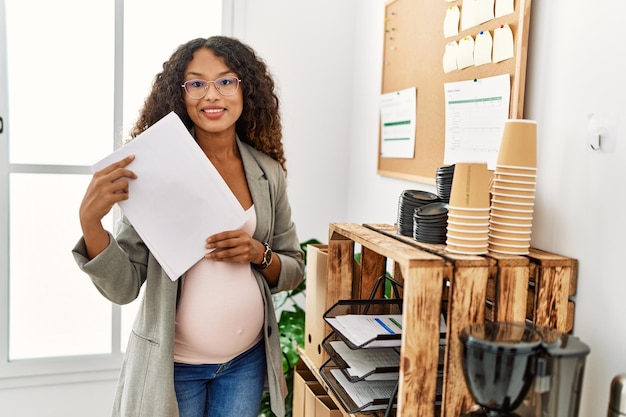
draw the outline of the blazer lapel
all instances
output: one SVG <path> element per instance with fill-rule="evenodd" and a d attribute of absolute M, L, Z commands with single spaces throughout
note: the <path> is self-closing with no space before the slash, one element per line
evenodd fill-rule
<path fill-rule="evenodd" d="M 269 183 L 264 172 L 256 159 L 246 144 L 242 143 L 238 137 L 237 142 L 241 155 L 248 184 L 254 205 L 257 219 L 257 226 L 253 237 L 258 240 L 264 242 L 268 241 L 270 236 L 271 206 Z"/>

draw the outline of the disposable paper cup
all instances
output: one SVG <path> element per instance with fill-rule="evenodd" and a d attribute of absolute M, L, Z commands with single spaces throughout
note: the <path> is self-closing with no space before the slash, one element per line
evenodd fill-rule
<path fill-rule="evenodd" d="M 501 250 L 511 250 L 528 249 L 530 246 L 530 242 L 526 242 L 518 243 L 520 242 L 510 243 L 498 243 L 494 242 L 491 240 L 488 241 L 488 246 L 490 247 L 494 247 Z"/>
<path fill-rule="evenodd" d="M 478 237 L 482 236 L 486 237 L 488 233 L 489 227 L 473 228 L 472 230 L 471 228 L 457 227 L 453 225 L 449 225 L 447 228 L 447 233 L 449 233 L 460 236 L 474 237 Z"/>
<path fill-rule="evenodd" d="M 512 245 L 498 244 L 490 242 L 489 241 L 488 250 L 499 251 L 505 251 L 511 253 L 528 254 L 530 246 L 530 244 L 520 245 Z"/>
<path fill-rule="evenodd" d="M 489 207 L 489 186 L 491 178 L 491 174 L 487 167 L 487 163 L 467 163 L 461 162 L 455 164 L 455 168 L 453 178 L 450 194 L 449 204 L 454 207 L 461 208 L 482 208 Z"/>
<path fill-rule="evenodd" d="M 494 178 L 493 182 L 493 186 L 511 187 L 531 190 L 535 190 L 536 185 L 536 181 L 531 181 L 511 180 L 499 178 Z"/>
<path fill-rule="evenodd" d="M 535 189 L 533 186 L 532 189 L 526 188 L 511 187 L 499 185 L 501 183 L 495 184 L 492 187 L 492 195 L 501 195 L 508 196 L 513 195 L 518 197 L 533 198 L 535 197 Z"/>
<path fill-rule="evenodd" d="M 488 238 L 489 245 L 490 244 L 505 245 L 509 245 L 516 246 L 518 245 L 525 246 L 530 244 L 530 238 L 509 238 L 501 237 L 491 234 L 490 234 Z"/>
<path fill-rule="evenodd" d="M 536 171 L 524 170 L 515 170 L 509 169 L 497 168 L 494 172 L 494 178 L 496 174 L 500 176 L 509 176 L 514 177 L 529 178 L 535 181 L 537 176 Z"/>
<path fill-rule="evenodd" d="M 459 218 L 452 216 L 448 216 L 447 223 L 448 226 L 453 225 L 464 228 L 469 228 L 467 227 L 475 228 L 479 228 L 483 227 L 484 228 L 488 227 L 491 216 L 490 215 L 485 218 L 476 219 L 468 218 Z"/>
<path fill-rule="evenodd" d="M 535 204 L 535 197 L 515 197 L 511 195 L 494 194 L 491 200 L 491 208 L 495 204 L 511 204 L 521 208 L 525 208 L 532 209 Z"/>
<path fill-rule="evenodd" d="M 517 213 L 532 213 L 534 210 L 534 203 L 527 203 L 507 202 L 507 201 L 492 199 L 492 211 L 495 207 L 496 210 L 504 210 Z"/>
<path fill-rule="evenodd" d="M 478 248 L 482 248 L 487 246 L 487 239 L 483 242 L 468 242 L 459 240 L 452 238 L 454 239 L 446 239 L 446 245 L 452 245 L 457 246 L 461 248 L 470 248 L 474 249 Z"/>
<path fill-rule="evenodd" d="M 489 211 L 489 207 L 462 207 L 452 206 L 448 205 L 448 213 L 452 212 L 453 214 L 467 216 L 484 216 Z"/>
<path fill-rule="evenodd" d="M 494 235 L 495 232 L 490 232 L 489 236 L 487 239 L 488 242 L 494 243 L 498 245 L 516 245 L 529 244 L 531 238 L 530 233 L 526 235 L 509 235 L 512 236 L 526 236 L 522 238 L 512 237 L 511 238 Z"/>
<path fill-rule="evenodd" d="M 503 248 L 498 246 L 492 245 L 493 246 L 489 246 L 488 251 L 491 252 L 501 254 L 519 256 L 528 255 L 530 250 L 526 249 L 519 249 Z"/>
<path fill-rule="evenodd" d="M 532 173 L 536 172 L 537 168 L 536 167 L 522 166 L 500 165 L 496 165 L 495 171 L 506 172 L 511 172 L 528 173 Z"/>
<path fill-rule="evenodd" d="M 451 242 L 446 244 L 446 250 L 452 253 L 458 254 L 473 255 L 479 255 L 486 254 L 488 250 L 488 244 L 485 242 L 483 246 L 470 247 L 466 245 L 458 245 Z"/>
<path fill-rule="evenodd" d="M 506 180 L 519 181 L 536 182 L 537 175 L 528 173 L 506 173 L 495 171 L 494 173 L 494 177 L 496 180 L 499 179 Z"/>
<path fill-rule="evenodd" d="M 490 223 L 490 218 L 487 220 L 481 220 L 481 223 L 470 223 L 462 221 L 452 219 L 448 218 L 447 226 L 457 229 L 462 229 L 468 231 L 487 231 Z"/>
<path fill-rule="evenodd" d="M 453 254 L 464 255 L 484 255 L 488 253 L 488 249 L 486 246 L 485 248 L 471 249 L 458 247 L 451 245 L 449 245 L 444 249 L 448 252 Z"/>
<path fill-rule="evenodd" d="M 532 231 L 530 227 L 518 227 L 514 226 L 510 227 L 503 225 L 492 224 L 489 228 L 489 233 L 499 237 L 522 238 L 530 238 Z"/>
<path fill-rule="evenodd" d="M 499 148 L 496 165 L 507 166 L 515 166 L 536 167 L 537 163 L 537 126 L 536 121 L 519 119 L 510 119 L 505 122 L 502 137 Z"/>
<path fill-rule="evenodd" d="M 491 217 L 496 216 L 500 216 L 506 218 L 521 220 L 532 220 L 533 216 L 533 210 L 521 210 L 507 209 L 493 206 L 491 212 Z"/>
<path fill-rule="evenodd" d="M 533 208 L 514 206 L 516 207 L 511 207 L 500 204 L 494 203 L 494 207 L 493 205 L 490 216 L 490 222 L 494 215 L 507 216 L 522 219 L 527 219 L 532 220 L 534 212 Z"/>
<path fill-rule="evenodd" d="M 469 222 L 481 222 L 489 218 L 490 206 L 479 213 L 475 215 L 467 214 L 460 214 L 456 211 L 448 212 L 448 218 L 457 219 L 462 219 Z"/>
<path fill-rule="evenodd" d="M 532 221 L 521 221 L 517 223 L 513 223 L 508 219 L 503 218 L 499 218 L 494 216 L 490 220 L 490 228 L 496 228 L 500 230 L 507 230 L 512 233 L 530 233 L 532 229 Z"/>
<path fill-rule="evenodd" d="M 481 235 L 471 234 L 459 232 L 452 232 L 448 230 L 446 237 L 447 241 L 450 242 L 462 243 L 471 244 L 477 244 L 486 243 L 488 239 L 488 234 L 487 232 Z"/>
<path fill-rule="evenodd" d="M 493 198 L 497 198 L 501 200 L 516 201 L 522 203 L 532 203 L 535 199 L 535 194 L 529 195 L 528 196 L 529 192 L 524 193 L 511 191 L 503 192 L 499 190 L 495 190 L 490 194 L 493 196 L 492 200 L 493 202 Z"/>
<path fill-rule="evenodd" d="M 492 213 L 490 221 L 491 224 L 500 224 L 504 223 L 508 225 L 512 225 L 516 225 L 520 227 L 532 227 L 532 218 L 524 218 L 515 216 L 503 215 L 496 213 Z M 506 227 L 512 227 L 508 226 Z"/>

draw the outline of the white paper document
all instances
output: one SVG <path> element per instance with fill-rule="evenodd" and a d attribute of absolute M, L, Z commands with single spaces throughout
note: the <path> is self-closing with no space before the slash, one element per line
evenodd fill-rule
<path fill-rule="evenodd" d="M 135 159 L 128 167 L 138 178 L 129 182 L 129 199 L 119 203 L 121 209 L 170 278 L 176 280 L 208 252 L 204 245 L 207 237 L 218 232 L 241 228 L 245 221 L 245 212 L 228 186 L 195 141 L 178 116 L 173 111 L 125 145 L 92 166 L 94 172 L 99 170 L 129 155 L 135 155 Z"/>
<path fill-rule="evenodd" d="M 381 148 L 380 146 L 381 157 L 404 158 L 413 158 L 415 149 L 416 104 L 416 87 L 406 89 L 389 93 L 382 94 L 380 100 L 381 132 Z"/>
<path fill-rule="evenodd" d="M 364 411 L 381 410 L 387 407 L 386 403 L 373 405 L 374 400 L 383 400 L 388 401 L 392 396 L 398 380 L 378 381 L 366 381 L 350 382 L 345 376 L 340 369 L 331 369 L 330 372 L 335 379 L 344 389 L 355 404 L 357 408 Z"/>
<path fill-rule="evenodd" d="M 342 341 L 333 341 L 329 343 L 335 351 L 348 366 L 346 370 L 351 377 L 360 379 L 368 375 L 365 380 L 369 381 L 376 380 L 397 380 L 399 375 L 399 371 L 380 372 L 376 373 L 376 369 L 386 368 L 390 369 L 399 368 L 400 358 L 399 350 L 395 348 L 355 349 L 351 349 Z"/>
<path fill-rule="evenodd" d="M 444 84 L 445 102 L 445 141 L 444 164 L 453 164 L 457 162 L 486 162 L 491 170 L 495 169 L 495 165 L 500 144 L 504 122 L 509 118 L 510 90 L 510 74 L 505 74 L 492 77 Z"/>
<path fill-rule="evenodd" d="M 338 332 L 357 347 L 365 347 L 369 348 L 378 347 L 399 347 L 401 343 L 400 336 L 402 332 L 402 315 L 341 315 L 333 318 L 326 318 L 327 322 Z M 379 337 L 384 335 L 399 336 L 392 339 Z"/>

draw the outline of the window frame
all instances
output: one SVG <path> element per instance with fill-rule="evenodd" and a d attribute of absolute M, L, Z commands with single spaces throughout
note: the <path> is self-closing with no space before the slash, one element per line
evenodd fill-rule
<path fill-rule="evenodd" d="M 23 164 L 11 164 L 9 160 L 8 139 L 7 129 L 3 129 L 0 134 L 0 204 L 0 341 L 0 389 L 66 383 L 111 380 L 117 379 L 123 356 L 120 346 L 122 326 L 122 310 L 120 306 L 111 303 L 112 332 L 111 350 L 108 354 L 9 360 L 9 318 L 10 302 L 9 230 L 9 175 L 22 173 L 49 174 L 92 175 L 89 166 Z M 123 99 L 122 89 L 123 85 L 124 0 L 115 0 L 115 23 L 114 104 L 113 133 L 114 147 L 118 148 L 122 144 Z M 222 25 L 221 32 L 226 35 L 233 35 L 235 13 L 241 13 L 246 0 L 220 0 L 222 4 Z M 7 70 L 2 70 L 0 74 L 0 116 L 6 125 L 9 118 L 9 112 L 7 100 L 3 98 L 8 90 Z M 6 39 L 6 17 L 4 0 L 0 0 L 0 40 Z M 6 43 L 0 41 L 0 68 L 7 69 Z"/>

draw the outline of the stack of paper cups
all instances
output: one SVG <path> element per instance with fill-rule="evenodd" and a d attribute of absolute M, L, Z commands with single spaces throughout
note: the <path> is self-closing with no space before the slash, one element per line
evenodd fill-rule
<path fill-rule="evenodd" d="M 446 250 L 452 253 L 472 255 L 478 255 L 487 253 L 488 247 L 488 235 L 490 204 L 489 197 L 489 188 L 490 174 L 485 163 L 456 163 L 450 193 L 450 198 L 448 210 L 448 220 L 446 238 Z"/>
<path fill-rule="evenodd" d="M 535 196 L 536 174 L 536 154 L 537 126 L 535 121 L 527 120 L 507 120 L 504 127 L 502 140 L 500 146 L 493 180 L 491 206 L 489 224 L 488 248 L 491 252 L 515 255 L 524 255 L 529 253 Z"/>

